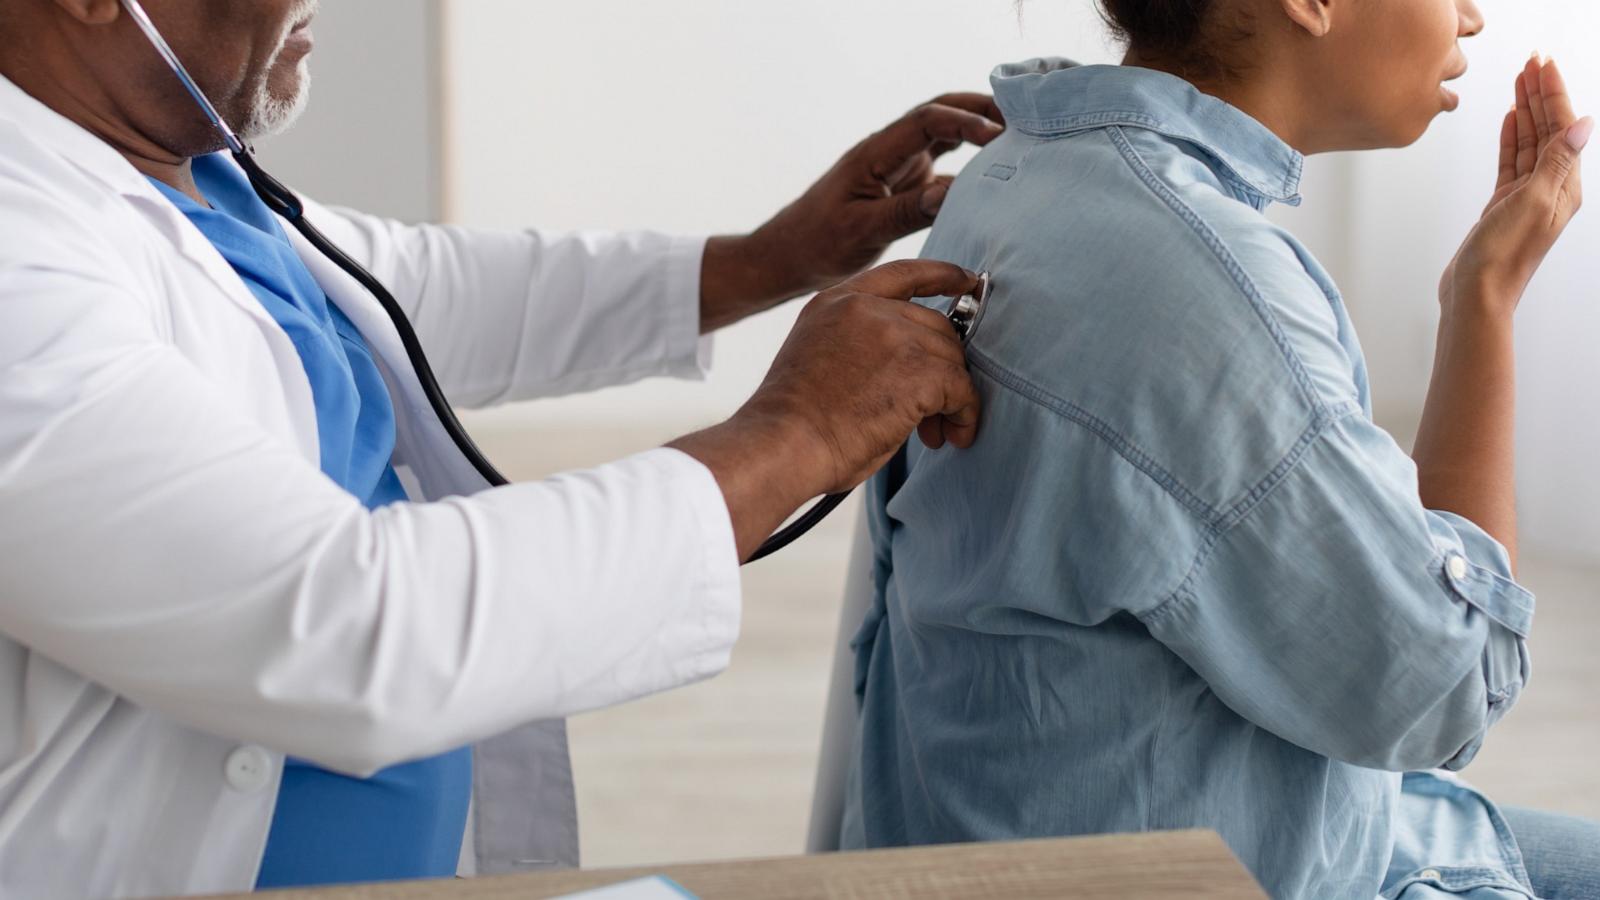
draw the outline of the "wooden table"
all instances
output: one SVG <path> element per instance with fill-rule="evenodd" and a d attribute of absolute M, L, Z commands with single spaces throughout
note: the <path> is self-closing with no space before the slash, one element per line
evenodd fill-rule
<path fill-rule="evenodd" d="M 1054 900 L 1157 898 L 1265 898 L 1264 894 L 1216 834 L 1206 830 L 973 845 L 956 845 L 746 861 L 602 871 L 558 871 L 486 878 L 293 891 L 275 895 L 282 900 L 518 900 L 553 897 L 652 875 L 667 875 L 704 900 L 756 898 L 760 900 L 940 900 L 944 898 L 1036 898 Z"/>

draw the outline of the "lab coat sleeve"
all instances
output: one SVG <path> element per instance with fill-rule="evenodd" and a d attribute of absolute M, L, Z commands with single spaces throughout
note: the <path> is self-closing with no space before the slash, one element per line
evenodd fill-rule
<path fill-rule="evenodd" d="M 225 403 L 215 387 L 155 333 L 159 325 L 142 301 L 114 283 L 56 269 L 0 268 L 6 327 L 0 345 L 0 632 L 149 709 L 206 732 L 261 744 L 357 775 L 473 742 L 530 721 L 595 709 L 708 677 L 725 667 L 739 627 L 738 557 L 725 504 L 710 471 L 676 450 L 657 450 L 592 470 L 435 503 L 398 505 L 370 513 L 294 451 Z"/>
<path fill-rule="evenodd" d="M 308 217 L 388 286 L 411 320 L 447 395 L 458 405 L 474 407 L 581 392 L 655 376 L 702 379 L 710 366 L 711 340 L 700 336 L 700 280 L 704 238 L 671 237 L 649 232 L 549 234 L 537 231 L 500 231 L 429 225 L 408 225 L 363 214 L 308 205 Z"/>

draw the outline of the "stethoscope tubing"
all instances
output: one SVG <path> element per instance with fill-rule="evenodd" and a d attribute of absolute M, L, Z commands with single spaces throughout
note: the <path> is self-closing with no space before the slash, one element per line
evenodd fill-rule
<path fill-rule="evenodd" d="M 394 325 L 424 395 L 444 431 L 476 471 L 492 487 L 511 483 L 478 447 L 460 421 L 439 384 L 409 318 L 383 283 L 320 232 L 304 215 L 304 203 L 286 186 L 264 170 L 246 148 L 233 154 L 262 201 L 300 233 L 320 253 L 358 283 L 377 300 Z M 749 565 L 781 551 L 817 527 L 850 496 L 851 490 L 825 496 L 801 516 L 768 538 L 743 564 Z M 985 311 L 990 287 L 989 276 L 985 272 L 975 293 L 955 298 L 947 314 L 965 343 L 970 341 Z"/>

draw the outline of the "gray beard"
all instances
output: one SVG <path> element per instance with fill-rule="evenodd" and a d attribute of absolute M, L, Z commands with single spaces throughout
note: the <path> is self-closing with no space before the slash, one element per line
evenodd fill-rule
<path fill-rule="evenodd" d="M 251 100 L 248 117 L 237 129 L 242 140 L 252 141 L 275 136 L 289 130 L 304 112 L 309 102 L 311 89 L 311 78 L 307 62 L 303 60 L 299 66 L 299 88 L 292 97 L 282 98 L 273 96 L 264 79 L 257 96 Z"/>
<path fill-rule="evenodd" d="M 305 110 L 309 100 L 311 81 L 308 59 L 302 59 L 297 67 L 298 89 L 294 96 L 287 98 L 274 97 L 268 86 L 271 77 L 263 77 L 257 96 L 251 98 L 248 114 L 237 130 L 242 139 L 251 140 L 274 136 L 288 130 Z M 321 0 L 299 0 L 294 11 L 286 20 L 284 33 L 280 36 L 278 44 L 280 53 L 294 24 L 316 14 Z M 267 71 L 275 67 L 269 64 Z"/>

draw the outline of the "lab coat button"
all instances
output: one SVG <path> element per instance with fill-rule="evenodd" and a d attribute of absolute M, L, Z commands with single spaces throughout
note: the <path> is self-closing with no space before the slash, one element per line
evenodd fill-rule
<path fill-rule="evenodd" d="M 1459 555 L 1452 555 L 1448 561 L 1448 573 L 1453 580 L 1459 581 L 1465 578 L 1468 574 L 1468 564 L 1465 558 Z"/>
<path fill-rule="evenodd" d="M 243 746 L 230 753 L 225 762 L 225 778 L 230 787 L 244 793 L 253 793 L 265 788 L 271 778 L 272 770 L 271 758 L 264 749 L 256 746 Z"/>

